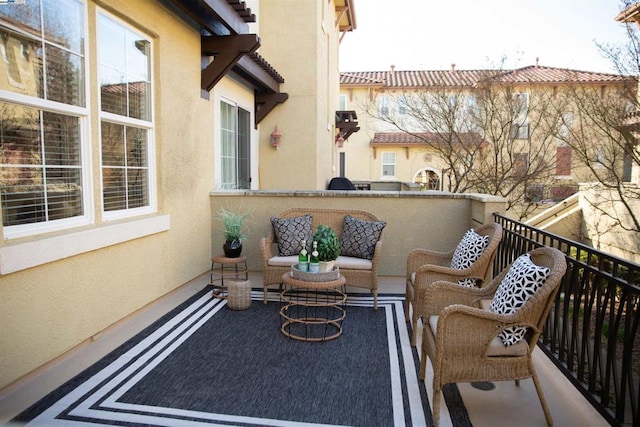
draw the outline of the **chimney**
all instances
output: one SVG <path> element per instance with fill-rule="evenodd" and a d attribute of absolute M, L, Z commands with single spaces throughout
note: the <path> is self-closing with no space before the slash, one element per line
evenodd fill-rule
<path fill-rule="evenodd" d="M 536 57 L 535 62 L 535 67 L 538 68 L 539 64 L 539 57 Z"/>
<path fill-rule="evenodd" d="M 455 71 L 456 64 L 454 63 L 452 63 L 451 66 L 451 71 Z"/>
<path fill-rule="evenodd" d="M 391 75 L 393 76 L 395 71 L 395 65 L 391 65 L 390 67 L 391 71 Z"/>

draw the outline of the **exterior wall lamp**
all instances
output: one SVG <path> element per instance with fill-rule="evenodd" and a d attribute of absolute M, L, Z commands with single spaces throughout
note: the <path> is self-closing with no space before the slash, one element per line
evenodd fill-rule
<path fill-rule="evenodd" d="M 280 144 L 280 140 L 282 136 L 278 129 L 278 127 L 276 124 L 274 131 L 270 134 L 271 140 L 271 145 L 277 149 L 275 150 L 277 150 Z"/>
<path fill-rule="evenodd" d="M 344 135 L 342 132 L 339 132 L 336 137 L 335 141 L 339 148 L 342 148 L 345 140 Z"/>

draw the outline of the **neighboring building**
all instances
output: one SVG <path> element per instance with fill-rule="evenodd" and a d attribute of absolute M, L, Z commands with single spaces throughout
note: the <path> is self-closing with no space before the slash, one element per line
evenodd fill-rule
<path fill-rule="evenodd" d="M 416 98 L 429 103 L 429 95 L 434 98 L 463 97 L 461 108 L 477 109 L 477 97 L 485 86 L 503 87 L 513 100 L 505 109 L 513 109 L 513 117 L 507 117 L 509 148 L 514 150 L 511 161 L 515 175 L 534 160 L 536 144 L 540 152 L 544 152 L 553 168 L 551 180 L 527 186 L 528 200 L 560 200 L 577 191 L 579 182 L 589 179 L 589 171 L 572 157 L 571 148 L 561 140 L 561 133 L 579 129 L 580 125 L 568 104 L 565 111 L 550 111 L 561 106 L 564 93 L 573 87 L 589 88 L 599 94 L 614 93 L 635 84 L 635 79 L 623 76 L 547 67 L 536 65 L 513 70 L 457 70 L 454 66 L 449 70 L 398 71 L 392 66 L 389 71 L 375 72 L 342 72 L 341 77 L 341 108 L 356 110 L 361 130 L 349 138 L 340 151 L 342 169 L 339 173 L 357 182 L 396 181 L 415 183 L 425 189 L 450 190 L 452 181 L 451 168 L 427 141 L 438 136 L 426 121 L 418 123 L 414 112 Z M 543 128 L 540 111 L 534 104 L 536 98 L 540 104 L 551 100 L 548 112 L 559 115 L 557 121 Z M 467 139 L 459 136 L 459 144 L 480 144 L 485 147 L 492 143 L 488 134 Z M 414 135 L 402 132 L 383 117 L 403 124 L 402 128 L 410 130 Z M 473 129 L 465 130 L 462 125 L 459 130 L 471 136 Z M 543 142 L 548 148 L 541 149 Z"/>
<path fill-rule="evenodd" d="M 356 27 L 352 0 L 305 1 L 169 0 L 64 0 L 27 0 L 25 4 L 0 4 L 0 207 L 2 215 L 0 250 L 0 388 L 6 386 L 209 269 L 213 237 L 211 189 L 323 189 L 333 175 L 337 160 L 335 113 L 339 106 L 338 46 L 342 34 Z"/>

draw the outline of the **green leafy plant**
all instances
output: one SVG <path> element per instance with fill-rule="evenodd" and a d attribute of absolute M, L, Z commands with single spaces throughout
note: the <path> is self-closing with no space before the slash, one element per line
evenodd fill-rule
<path fill-rule="evenodd" d="M 314 233 L 313 238 L 318 244 L 319 261 L 331 261 L 337 259 L 340 254 L 340 242 L 335 232 L 331 227 L 324 225 L 319 225 Z"/>
<path fill-rule="evenodd" d="M 218 215 L 222 223 L 222 230 L 225 240 L 230 243 L 236 242 L 240 244 L 246 239 L 246 237 L 242 230 L 246 220 L 250 216 L 250 212 L 235 213 L 222 208 L 218 211 Z"/>

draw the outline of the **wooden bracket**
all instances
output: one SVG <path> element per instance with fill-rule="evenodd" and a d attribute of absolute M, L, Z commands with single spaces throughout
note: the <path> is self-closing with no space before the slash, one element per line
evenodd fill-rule
<path fill-rule="evenodd" d="M 288 98 L 288 93 L 277 93 L 272 93 L 260 94 L 255 96 L 255 125 L 257 126 L 263 118 L 267 116 L 272 109 L 278 104 L 285 102 Z"/>
<path fill-rule="evenodd" d="M 238 34 L 236 35 L 218 36 L 214 35 L 208 36 L 201 36 L 201 51 L 203 56 L 214 56 L 214 60 L 205 68 L 201 71 L 201 88 L 209 92 L 217 83 L 238 61 L 242 56 L 256 51 L 260 46 L 260 40 L 257 34 Z"/>

